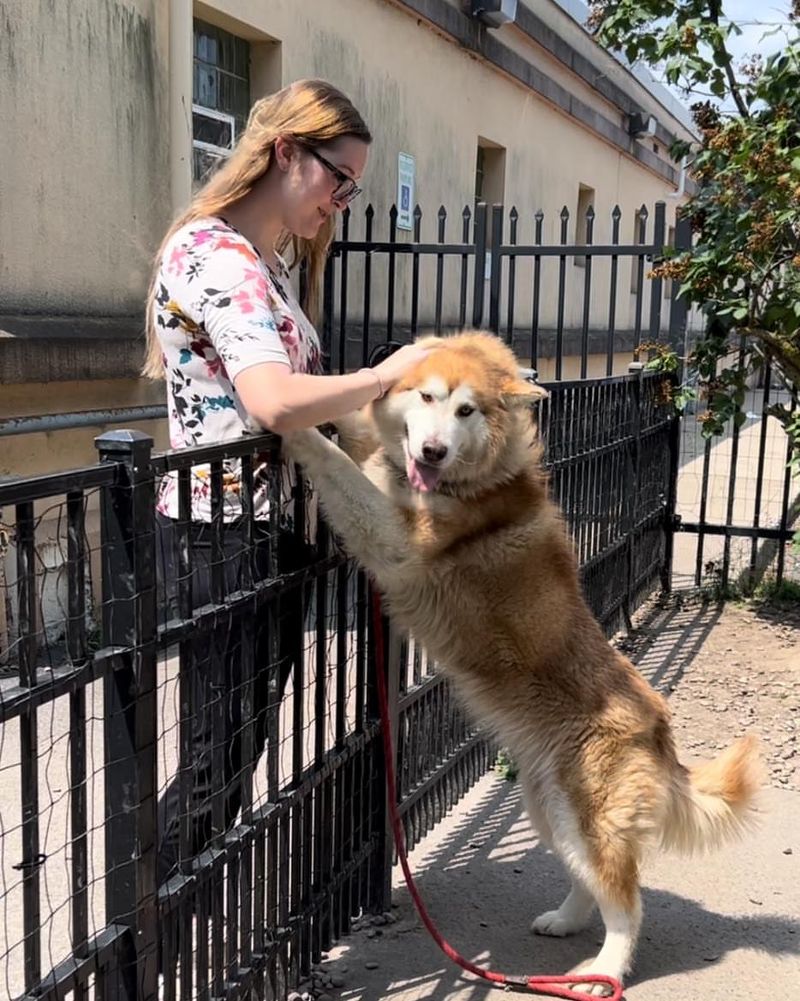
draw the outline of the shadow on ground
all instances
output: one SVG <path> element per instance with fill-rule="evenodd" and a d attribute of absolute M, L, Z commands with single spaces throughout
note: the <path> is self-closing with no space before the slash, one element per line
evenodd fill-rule
<path fill-rule="evenodd" d="M 664 604 L 655 603 L 638 618 L 632 634 L 617 641 L 617 647 L 629 657 L 653 687 L 665 694 L 680 681 L 686 670 L 705 642 L 722 614 L 724 605 L 719 602 L 694 602 L 685 604 L 677 598 Z"/>
<path fill-rule="evenodd" d="M 560 973 L 597 952 L 603 932 L 599 915 L 585 931 L 566 940 L 532 936 L 527 928 L 535 914 L 558 906 L 569 887 L 561 863 L 533 837 L 523 810 L 519 786 L 491 776 L 475 788 L 457 814 L 448 820 L 412 856 L 412 869 L 435 922 L 449 942 L 467 958 L 485 967 L 513 974 Z M 706 860 L 654 859 L 656 870 L 643 872 L 645 916 L 635 973 L 629 980 L 628 998 L 667 997 L 666 990 L 654 992 L 659 980 L 724 964 L 732 955 L 757 978 L 760 955 L 796 964 L 800 949 L 797 919 L 796 856 L 760 853 L 752 847 L 748 856 L 737 858 L 736 847 Z M 438 950 L 417 919 L 404 886 L 395 890 L 397 923 L 371 932 L 377 937 L 366 939 L 364 930 L 343 941 L 337 952 L 348 967 L 342 998 L 367 1001 L 425 999 L 445 1001 L 499 997 L 498 989 L 463 974 Z M 687 998 L 707 995 L 688 991 L 680 996 Z M 795 808 L 794 831 L 800 815 Z M 366 970 L 367 961 L 378 967 Z"/>

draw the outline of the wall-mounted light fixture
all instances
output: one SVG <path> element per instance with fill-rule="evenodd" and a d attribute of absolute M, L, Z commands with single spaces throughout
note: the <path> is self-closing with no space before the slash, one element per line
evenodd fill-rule
<path fill-rule="evenodd" d="M 655 135 L 657 126 L 657 119 L 653 115 L 643 112 L 629 114 L 628 127 L 629 135 L 635 138 L 643 138 Z"/>
<path fill-rule="evenodd" d="M 480 21 L 488 27 L 497 28 L 505 24 L 515 22 L 517 7 L 517 0 L 468 0 L 464 7 L 468 15 Z"/>

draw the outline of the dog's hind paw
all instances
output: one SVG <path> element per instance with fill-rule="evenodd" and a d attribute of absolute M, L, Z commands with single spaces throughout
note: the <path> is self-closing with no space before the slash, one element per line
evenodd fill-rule
<path fill-rule="evenodd" d="M 603 984 L 582 983 L 569 985 L 571 989 L 577 992 L 581 992 L 591 996 L 608 997 L 612 996 L 613 992 L 612 988 L 608 985 Z"/>
<path fill-rule="evenodd" d="M 570 988 L 575 991 L 579 991 L 591 996 L 608 997 L 613 994 L 613 988 L 609 985 L 588 982 L 570 985 Z M 596 960 L 589 960 L 581 963 L 569 971 L 569 975 L 574 975 L 583 974 L 590 975 L 595 973 L 610 976 L 614 976 L 615 979 L 620 979 L 618 975 L 597 969 Z"/>
<path fill-rule="evenodd" d="M 557 937 L 565 937 L 583 929 L 586 925 L 586 920 L 579 921 L 573 918 L 565 917 L 559 909 L 541 913 L 532 923 L 529 929 L 536 934 Z"/>

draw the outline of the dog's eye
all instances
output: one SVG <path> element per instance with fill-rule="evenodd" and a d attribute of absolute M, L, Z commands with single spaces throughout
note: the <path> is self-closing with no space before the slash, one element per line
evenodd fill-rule
<path fill-rule="evenodd" d="M 430 393 L 420 392 L 420 397 L 423 403 L 428 404 L 433 402 L 433 397 Z"/>
<path fill-rule="evenodd" d="M 465 418 L 471 415 L 475 411 L 475 407 L 468 404 L 463 404 L 457 409 L 456 414 L 459 417 Z"/>

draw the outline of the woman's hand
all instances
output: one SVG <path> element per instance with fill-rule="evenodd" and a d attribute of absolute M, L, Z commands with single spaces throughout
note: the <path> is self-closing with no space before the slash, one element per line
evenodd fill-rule
<path fill-rule="evenodd" d="M 290 431 L 321 425 L 362 407 L 384 393 L 400 379 L 408 369 L 420 363 L 435 346 L 429 339 L 427 344 L 406 345 L 377 366 L 342 375 L 314 375 L 291 372 L 289 365 L 273 362 L 267 362 L 244 369 L 235 379 L 235 387 L 246 411 L 259 427 L 283 435 Z"/>
<path fill-rule="evenodd" d="M 407 371 L 421 362 L 430 354 L 432 347 L 415 344 L 410 344 L 402 347 L 379 364 L 373 367 L 373 371 L 378 375 L 384 392 L 389 389 L 404 376 Z"/>

